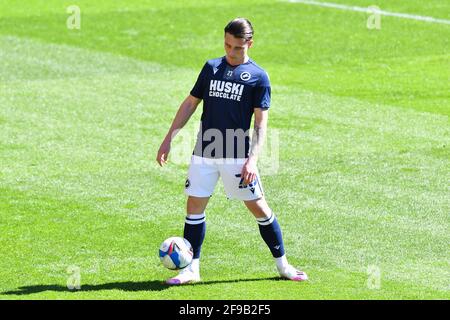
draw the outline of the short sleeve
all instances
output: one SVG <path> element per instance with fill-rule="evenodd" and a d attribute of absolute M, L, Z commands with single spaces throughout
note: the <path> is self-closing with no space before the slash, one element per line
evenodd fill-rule
<path fill-rule="evenodd" d="M 195 84 L 190 93 L 193 96 L 199 99 L 203 99 L 203 94 L 205 90 L 205 86 L 207 82 L 206 77 L 209 66 L 206 62 L 199 75 Z"/>
<path fill-rule="evenodd" d="M 259 108 L 263 108 L 267 109 L 270 107 L 271 99 L 271 92 L 270 81 L 268 76 L 266 72 L 264 72 L 261 77 L 256 86 L 254 89 L 253 99 L 252 104 L 253 102 L 253 107 Z"/>

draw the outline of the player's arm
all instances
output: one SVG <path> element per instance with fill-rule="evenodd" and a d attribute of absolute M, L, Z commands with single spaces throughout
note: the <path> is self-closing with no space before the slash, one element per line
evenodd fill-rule
<path fill-rule="evenodd" d="M 160 147 L 157 154 L 156 160 L 160 166 L 162 166 L 167 163 L 168 156 L 170 149 L 171 142 L 178 132 L 188 121 L 194 112 L 201 101 L 202 100 L 191 95 L 189 95 L 182 103 L 179 108 L 176 114 L 171 126 Z"/>
<path fill-rule="evenodd" d="M 268 117 L 268 110 L 260 108 L 254 108 L 254 129 L 252 137 L 252 141 L 249 152 L 249 160 L 257 162 L 258 156 L 261 150 L 264 143 L 265 138 L 267 129 Z"/>
<path fill-rule="evenodd" d="M 268 116 L 268 109 L 262 108 L 254 108 L 254 128 L 248 158 L 242 169 L 241 175 L 244 179 L 243 183 L 247 184 L 251 182 L 256 179 L 257 171 L 257 166 L 256 166 L 259 154 L 261 153 L 262 147 L 264 143 L 267 130 Z"/>

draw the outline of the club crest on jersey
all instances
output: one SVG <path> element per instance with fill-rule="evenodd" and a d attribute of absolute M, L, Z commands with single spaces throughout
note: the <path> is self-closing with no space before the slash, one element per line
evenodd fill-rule
<path fill-rule="evenodd" d="M 241 101 L 241 97 L 243 92 L 244 86 L 243 84 L 226 81 L 216 80 L 211 80 L 209 88 L 209 96 L 213 97 L 217 97 L 221 98 L 234 100 Z"/>
<path fill-rule="evenodd" d="M 241 72 L 240 78 L 241 80 L 246 81 L 250 80 L 251 76 L 252 75 L 248 72 L 243 72 L 242 74 Z"/>

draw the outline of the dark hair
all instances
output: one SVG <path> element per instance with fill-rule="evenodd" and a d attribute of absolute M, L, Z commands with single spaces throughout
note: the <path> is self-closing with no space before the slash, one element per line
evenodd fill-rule
<path fill-rule="evenodd" d="M 247 41 L 252 39 L 253 35 L 253 29 L 252 25 L 248 19 L 244 18 L 235 18 L 234 20 L 230 21 L 224 29 L 224 32 L 227 33 L 231 34 L 236 37 L 245 39 Z"/>

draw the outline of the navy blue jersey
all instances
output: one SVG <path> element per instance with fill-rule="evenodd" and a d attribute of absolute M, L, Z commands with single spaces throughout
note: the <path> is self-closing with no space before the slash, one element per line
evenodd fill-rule
<path fill-rule="evenodd" d="M 205 63 L 190 94 L 195 97 L 203 100 L 203 111 L 201 117 L 201 126 L 193 154 L 199 156 L 210 158 L 247 158 L 249 150 L 249 130 L 254 108 L 263 108 L 267 109 L 270 107 L 271 91 L 269 78 L 266 72 L 251 59 L 245 63 L 235 66 L 229 65 L 224 55 L 223 57 L 210 60 Z"/>

